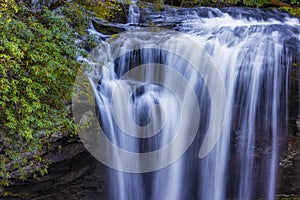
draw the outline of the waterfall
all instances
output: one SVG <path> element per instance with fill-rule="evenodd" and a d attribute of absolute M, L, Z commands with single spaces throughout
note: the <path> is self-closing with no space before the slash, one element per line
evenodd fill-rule
<path fill-rule="evenodd" d="M 172 30 L 153 28 L 137 28 L 120 34 L 111 40 L 103 41 L 93 52 L 94 69 L 88 73 L 96 99 L 98 117 L 106 139 L 112 143 L 114 147 L 103 152 L 105 159 L 109 159 L 109 179 L 107 186 L 109 190 L 109 199 L 126 200 L 171 200 L 194 199 L 208 200 L 237 199 L 248 200 L 262 198 L 272 200 L 276 199 L 278 182 L 280 152 L 284 147 L 280 146 L 280 139 L 288 136 L 289 75 L 294 62 L 300 60 L 300 29 L 299 20 L 277 11 L 263 11 L 256 9 L 243 9 L 233 8 L 225 9 L 199 8 L 197 9 L 173 9 L 165 12 L 149 13 L 144 19 L 143 23 L 160 24 L 170 22 Z M 133 5 L 130 10 L 129 23 L 138 23 L 137 13 Z M 199 150 L 208 142 L 209 151 L 199 158 Z M 210 136 L 218 131 L 218 124 L 222 124 L 220 135 Z"/>
<path fill-rule="evenodd" d="M 139 22 L 140 12 L 138 4 L 137 6 L 138 1 L 137 0 L 134 0 L 130 1 L 128 13 L 128 23 L 133 24 L 138 24 Z"/>

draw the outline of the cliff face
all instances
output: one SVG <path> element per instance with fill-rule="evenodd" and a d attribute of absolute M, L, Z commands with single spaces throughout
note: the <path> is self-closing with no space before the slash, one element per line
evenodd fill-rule
<path fill-rule="evenodd" d="M 10 187 L 6 187 L 2 197 L 0 194 L 0 199 L 8 199 L 6 200 L 15 199 L 32 199 L 36 200 L 47 199 L 66 199 L 70 200 L 74 199 L 91 200 L 96 199 L 98 200 L 105 199 L 106 193 L 105 185 L 106 167 L 94 158 L 89 153 L 80 142 L 78 136 L 71 139 L 61 138 L 53 143 L 54 148 L 50 151 L 46 152 L 44 156 L 51 160 L 52 163 L 48 170 L 48 174 L 42 177 L 37 180 L 30 178 L 23 182 L 16 177 Z"/>

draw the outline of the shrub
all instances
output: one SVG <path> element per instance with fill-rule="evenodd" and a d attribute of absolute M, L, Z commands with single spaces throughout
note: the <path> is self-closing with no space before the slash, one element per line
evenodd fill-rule
<path fill-rule="evenodd" d="M 0 3 L 3 8 L 1 8 L 0 29 L 0 141 L 0 185 L 9 185 L 8 181 L 11 171 L 16 171 L 20 179 L 24 179 L 29 175 L 44 175 L 47 171 L 48 162 L 42 159 L 39 153 L 48 146 L 49 138 L 54 134 L 66 133 L 71 134 L 75 133 L 76 128 L 70 115 L 70 111 L 67 105 L 70 104 L 71 93 L 74 79 L 79 65 L 76 61 L 77 48 L 75 45 L 75 31 L 71 26 L 72 20 L 59 15 L 52 14 L 47 8 L 38 13 L 29 12 L 25 6 L 18 6 L 11 0 L 5 0 Z"/>

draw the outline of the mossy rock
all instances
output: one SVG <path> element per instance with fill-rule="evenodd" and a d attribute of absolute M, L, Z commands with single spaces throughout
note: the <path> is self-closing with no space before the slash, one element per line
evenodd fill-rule
<path fill-rule="evenodd" d="M 109 23 L 103 20 L 95 19 L 91 21 L 93 22 L 92 23 L 96 31 L 97 31 L 105 35 L 111 35 L 120 33 L 126 31 L 126 29 L 117 25 L 118 24 Z"/>

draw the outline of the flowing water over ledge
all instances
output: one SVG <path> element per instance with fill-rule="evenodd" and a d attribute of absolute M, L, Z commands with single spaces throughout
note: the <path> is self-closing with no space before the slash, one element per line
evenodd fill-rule
<path fill-rule="evenodd" d="M 239 199 L 248 200 L 262 198 L 272 200 L 279 194 L 281 154 L 288 148 L 281 142 L 292 134 L 299 134 L 299 127 L 293 130 L 288 125 L 289 116 L 300 114 L 300 105 L 291 105 L 290 88 L 293 83 L 299 89 L 299 72 L 296 76 L 296 80 L 292 81 L 290 75 L 293 70 L 300 67 L 300 29 L 299 20 L 279 12 L 237 8 L 215 9 L 211 8 L 181 9 L 170 8 L 162 12 L 153 12 L 149 10 L 131 9 L 130 23 L 121 26 L 129 30 L 112 38 L 105 40 L 93 51 L 95 68 L 89 75 L 96 97 L 99 120 L 106 135 L 111 142 L 127 152 L 139 153 L 147 155 L 152 152 L 158 152 L 168 144 L 172 144 L 179 128 L 181 133 L 188 135 L 194 131 L 195 123 L 197 128 L 194 137 L 183 137 L 165 153 L 158 154 L 152 162 L 144 163 L 141 157 L 124 159 L 118 151 L 107 153 L 118 160 L 118 166 L 126 172 L 111 169 L 108 184 L 110 199 L 127 200 L 166 200 L 199 199 L 208 200 Z M 199 150 L 207 140 L 207 132 L 222 119 L 224 123 L 222 131 L 216 143 L 208 154 L 199 158 Z M 166 161 L 170 164 L 166 167 L 159 167 L 154 171 L 149 169 Z M 195 69 L 195 65 L 208 71 L 200 73 Z M 165 27 L 171 29 L 144 28 L 148 26 Z M 135 166 L 135 173 L 131 173 L 127 166 Z M 300 195 L 300 186 L 296 187 L 295 195 Z M 292 95 L 299 99 L 299 90 Z M 221 96 L 224 88 L 226 96 Z M 217 72 L 209 70 L 216 67 Z"/>

